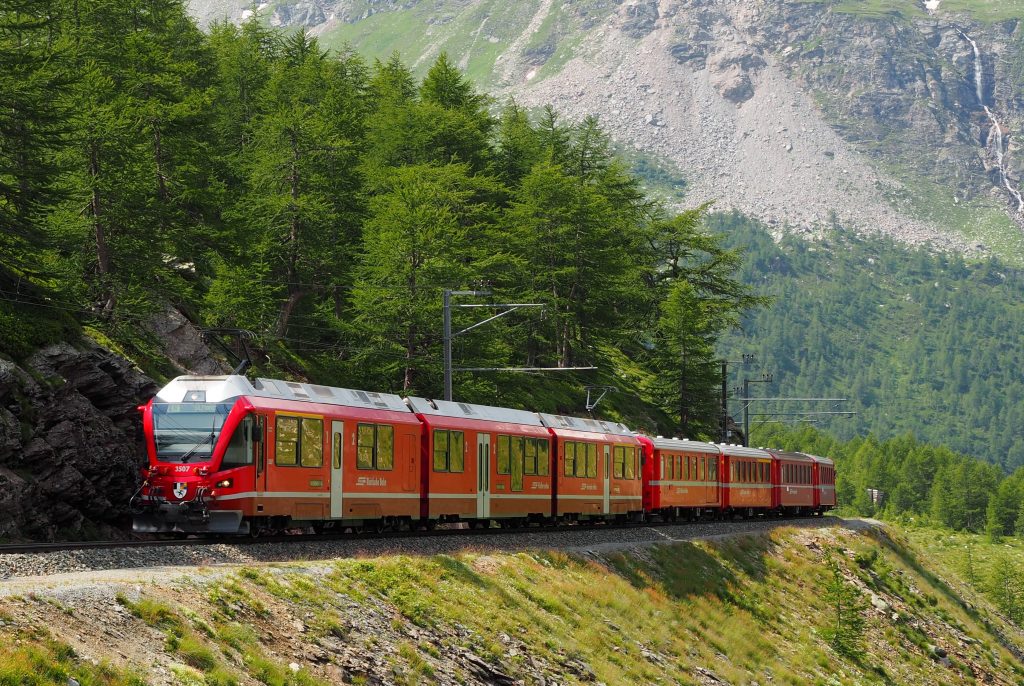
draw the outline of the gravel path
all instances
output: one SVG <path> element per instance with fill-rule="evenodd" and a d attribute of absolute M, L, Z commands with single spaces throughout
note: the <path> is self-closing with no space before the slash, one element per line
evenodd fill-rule
<path fill-rule="evenodd" d="M 620 529 L 598 527 L 535 531 L 528 530 L 469 536 L 412 536 L 397 538 L 280 542 L 236 544 L 220 543 L 189 546 L 68 551 L 33 554 L 0 554 L 0 596 L 12 593 L 19 584 L 1 583 L 5 580 L 86 572 L 122 572 L 103 575 L 126 580 L 140 576 L 137 572 L 146 569 L 181 575 L 188 568 L 392 555 L 420 555 L 453 554 L 465 551 L 515 551 L 531 549 L 556 549 L 574 552 L 603 552 L 640 546 L 768 531 L 781 526 L 809 527 L 856 526 L 857 522 L 830 516 L 810 519 L 715 522 Z"/>

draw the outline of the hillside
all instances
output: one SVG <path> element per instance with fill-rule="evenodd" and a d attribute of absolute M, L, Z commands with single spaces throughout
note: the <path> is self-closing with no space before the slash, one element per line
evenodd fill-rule
<path fill-rule="evenodd" d="M 384 58 L 396 50 L 421 73 L 443 50 L 501 101 L 510 96 L 534 108 L 551 104 L 574 120 L 597 114 L 614 139 L 670 167 L 686 181 L 685 202 L 716 201 L 720 210 L 735 209 L 775 227 L 813 236 L 836 224 L 862 231 L 882 233 L 913 244 L 930 243 L 972 253 L 983 247 L 1017 263 L 1024 255 L 1017 193 L 1022 163 L 1017 140 L 1024 124 L 1024 101 L 1020 97 L 1024 59 L 1020 3 L 993 0 L 947 1 L 874 0 L 870 2 L 767 0 L 737 3 L 667 0 L 500 3 L 489 0 L 448 0 L 444 2 L 339 0 L 278 0 L 260 4 L 259 19 L 271 25 L 309 28 L 330 46 L 350 44 L 363 53 Z M 191 0 L 192 11 L 205 22 L 227 15 L 236 20 L 253 12 L 242 0 Z"/>
<path fill-rule="evenodd" d="M 0 681 L 64 685 L 72 675 L 82 684 L 284 684 L 544 683 L 831 684 L 1017 683 L 1023 674 L 1021 632 L 978 594 L 948 580 L 956 573 L 926 557 L 896 531 L 861 526 L 846 528 L 781 528 L 769 535 L 731 537 L 720 540 L 584 552 L 533 551 L 515 554 L 487 550 L 434 557 L 383 557 L 304 563 L 144 573 L 130 580 L 86 574 L 13 581 L 21 595 L 0 598 L 0 639 L 15 646 L 0 656 Z M 864 622 L 863 641 L 854 653 L 836 652 L 825 638 L 834 615 L 827 586 L 842 588 Z"/>
<path fill-rule="evenodd" d="M 774 384 L 751 387 L 753 396 L 849 398 L 848 404 L 755 403 L 750 411 L 777 415 L 755 417 L 751 439 L 756 445 L 763 421 L 798 421 L 781 413 L 801 411 L 853 411 L 854 417 L 819 415 L 808 417 L 822 428 L 846 439 L 872 432 L 883 439 L 909 432 L 926 442 L 945 446 L 1013 470 L 1024 463 L 1024 441 L 1015 429 L 1024 421 L 1024 383 L 1019 372 L 1024 359 L 1024 273 L 997 260 L 974 262 L 905 247 L 892 242 L 835 232 L 815 244 L 788 237 L 776 243 L 765 229 L 738 217 L 719 215 L 710 224 L 728 237 L 728 243 L 746 250 L 741 278 L 758 292 L 774 297 L 772 306 L 752 312 L 740 329 L 725 338 L 721 351 L 731 360 L 745 353 L 757 353 L 758 365 L 745 371 L 747 378 L 760 378 L 760 372 L 773 372 Z M 737 368 L 729 383 L 736 385 L 744 371 Z M 739 417 L 739 403 L 733 405 L 733 414 Z"/>

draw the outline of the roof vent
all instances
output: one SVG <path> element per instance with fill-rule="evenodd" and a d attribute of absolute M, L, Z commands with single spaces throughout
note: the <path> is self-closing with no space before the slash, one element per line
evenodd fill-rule
<path fill-rule="evenodd" d="M 389 405 L 382 397 L 379 393 L 374 392 L 367 394 L 369 398 L 376 407 L 383 409 L 388 409 Z"/>
<path fill-rule="evenodd" d="M 309 388 L 317 395 L 323 397 L 333 397 L 333 390 L 327 387 L 320 385 L 310 385 Z"/>
<path fill-rule="evenodd" d="M 457 403 L 460 408 L 465 414 L 470 415 L 475 414 L 473 410 L 469 404 L 461 403 Z"/>
<path fill-rule="evenodd" d="M 286 386 L 290 389 L 295 397 L 299 398 L 308 399 L 309 397 L 303 388 L 302 384 L 294 382 L 286 382 Z"/>

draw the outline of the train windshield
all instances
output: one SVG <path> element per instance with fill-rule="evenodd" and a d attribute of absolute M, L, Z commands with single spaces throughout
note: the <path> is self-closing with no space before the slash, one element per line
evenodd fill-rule
<path fill-rule="evenodd" d="M 154 403 L 152 413 L 157 459 L 162 462 L 186 463 L 207 461 L 211 458 L 214 447 L 224 422 L 234 404 L 230 403 Z"/>

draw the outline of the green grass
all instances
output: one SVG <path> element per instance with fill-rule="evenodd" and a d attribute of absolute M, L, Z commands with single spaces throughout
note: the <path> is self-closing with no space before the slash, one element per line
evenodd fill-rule
<path fill-rule="evenodd" d="M 4 686 L 65 686 L 72 677 L 83 686 L 143 686 L 147 683 L 138 675 L 114 667 L 102 661 L 97 664 L 81 659 L 70 646 L 47 637 L 43 632 L 22 632 L 11 635 L 0 633 L 0 683 Z"/>
<path fill-rule="evenodd" d="M 322 686 L 315 665 L 292 671 L 281 645 L 264 643 L 303 618 L 303 627 L 292 635 L 301 642 L 326 646 L 339 643 L 382 659 L 387 680 L 399 684 L 430 683 L 455 664 L 451 656 L 466 649 L 508 674 L 522 674 L 528 662 L 546 665 L 547 676 L 570 685 L 581 680 L 570 671 L 582 667 L 603 683 L 695 683 L 707 669 L 724 682 L 740 684 L 970 683 L 970 665 L 983 664 L 1003 678 L 1021 679 L 1024 670 L 994 632 L 990 608 L 983 600 L 967 602 L 946 578 L 945 557 L 931 557 L 918 546 L 927 534 L 860 534 L 837 529 L 819 531 L 779 528 L 770 535 L 742 536 L 715 542 L 681 543 L 613 554 L 601 561 L 558 552 L 486 553 L 339 560 L 322 567 L 249 568 L 207 585 L 206 594 L 182 588 L 180 604 L 145 597 L 122 603 L 143 623 L 168 633 L 166 649 L 177 661 L 173 671 L 179 683 L 212 686 L 258 683 L 270 686 Z M 869 611 L 864 652 L 847 658 L 834 652 L 821 637 L 831 610 L 821 597 L 826 552 L 838 560 L 848 584 L 856 583 L 885 599 L 899 619 Z M 12 656 L 0 655 L 0 684 L 47 684 L 64 682 L 22 680 L 28 665 L 39 665 L 62 678 L 77 666 L 73 653 L 39 639 L 16 656 L 21 672 L 11 671 Z M 951 667 L 945 667 L 931 655 L 931 645 L 950 646 Z M 113 671 L 107 680 L 80 681 L 84 685 L 137 683 Z M 1001 623 L 999 631 L 1019 642 L 1021 633 Z M 3 681 L 3 668 L 20 679 Z M 352 684 L 369 676 L 352 674 Z"/>
<path fill-rule="evenodd" d="M 924 177 L 890 165 L 886 171 L 902 182 L 904 191 L 888 199 L 897 209 L 906 210 L 908 205 L 912 215 L 940 226 L 986 246 L 995 254 L 1010 264 L 1017 266 L 1024 266 L 1024 236 L 1007 214 L 1006 206 L 987 197 L 980 197 L 970 202 L 954 201 L 956 193 L 949 188 Z"/>
<path fill-rule="evenodd" d="M 805 4 L 821 4 L 830 5 L 836 12 L 855 15 L 871 19 L 890 19 L 894 18 L 907 19 L 921 18 L 927 15 L 920 3 L 914 0 L 797 0 Z M 955 14 L 963 14 L 981 22 L 997 22 L 1024 18 L 1024 0 L 942 0 L 939 13 L 939 17 Z"/>

